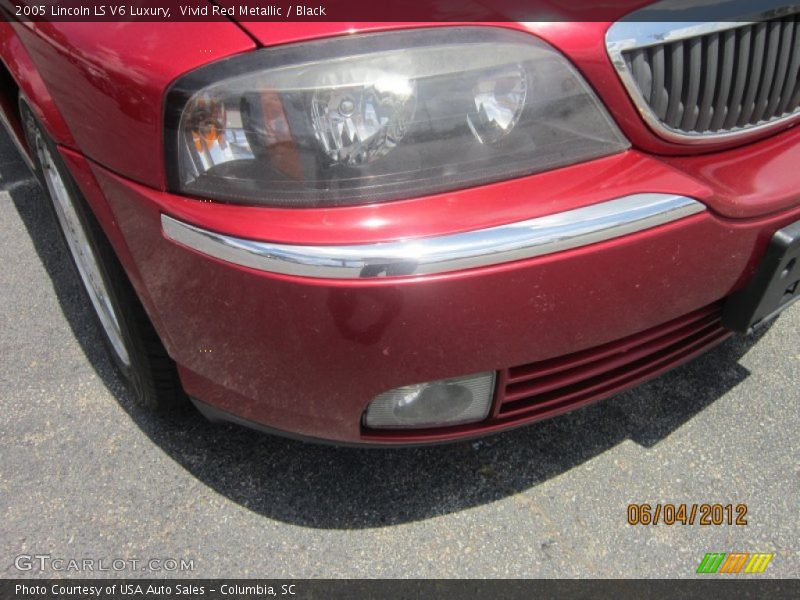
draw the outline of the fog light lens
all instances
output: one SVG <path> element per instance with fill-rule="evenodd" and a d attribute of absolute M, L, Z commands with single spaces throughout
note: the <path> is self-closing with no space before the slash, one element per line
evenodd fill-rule
<path fill-rule="evenodd" d="M 483 420 L 489 414 L 494 388 L 495 372 L 487 372 L 462 377 L 400 387 L 378 395 L 369 406 L 365 414 L 365 425 L 370 428 L 380 429 L 387 428 L 423 428 L 468 423 Z"/>

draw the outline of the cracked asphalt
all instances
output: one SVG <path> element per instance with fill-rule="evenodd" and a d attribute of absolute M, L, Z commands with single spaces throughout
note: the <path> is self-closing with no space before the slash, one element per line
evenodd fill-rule
<path fill-rule="evenodd" d="M 567 415 L 478 442 L 409 450 L 365 450 L 322 447 L 262 435 L 233 426 L 209 424 L 191 409 L 166 417 L 153 417 L 136 406 L 103 351 L 99 335 L 40 192 L 6 136 L 0 137 L 0 340 L 3 349 L 0 358 L 0 574 L 5 577 L 77 576 L 317 577 L 691 577 L 706 551 L 775 552 L 775 556 L 762 577 L 796 577 L 800 572 L 798 509 L 800 505 L 800 306 L 793 307 L 759 338 L 733 338 L 708 354 L 644 386 Z M 628 526 L 627 505 L 631 503 L 747 503 L 747 526 Z M 193 571 L 59 572 L 15 569 L 15 556 L 44 553 L 54 558 L 132 559 L 181 558 L 193 561 Z"/>

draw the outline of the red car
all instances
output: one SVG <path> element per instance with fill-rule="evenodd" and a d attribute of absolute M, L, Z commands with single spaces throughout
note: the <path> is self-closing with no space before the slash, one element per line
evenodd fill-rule
<path fill-rule="evenodd" d="M 640 0 L 605 22 L 361 23 L 226 20 L 185 22 L 29 22 L 8 11 L 0 25 L 0 112 L 20 150 L 42 180 L 113 357 L 144 405 L 161 409 L 190 398 L 206 416 L 309 439 L 373 445 L 416 444 L 479 436 L 556 415 L 638 384 L 704 352 L 730 335 L 763 325 L 798 298 L 800 274 L 800 19 L 794 9 L 759 1 L 760 14 L 702 22 L 677 12 L 675 21 L 649 20 Z"/>

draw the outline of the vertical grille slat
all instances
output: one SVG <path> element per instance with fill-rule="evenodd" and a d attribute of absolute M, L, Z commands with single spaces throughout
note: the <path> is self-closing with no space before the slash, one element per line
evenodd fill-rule
<path fill-rule="evenodd" d="M 792 37 L 789 42 L 793 50 L 791 54 L 791 60 L 786 75 L 780 95 L 780 101 L 776 110 L 776 114 L 780 115 L 786 112 L 788 106 L 795 86 L 798 80 L 798 71 L 800 67 L 800 50 L 797 49 L 800 44 L 800 23 L 797 18 L 793 18 L 793 28 Z"/>
<path fill-rule="evenodd" d="M 763 76 L 756 102 L 756 106 L 751 119 L 753 123 L 758 123 L 763 117 L 765 113 L 777 63 L 778 49 L 780 38 L 780 23 L 770 22 L 768 28 L 768 48 L 763 70 Z"/>
<path fill-rule="evenodd" d="M 653 79 L 650 65 L 646 58 L 646 50 L 640 49 L 632 53 L 631 68 L 637 81 L 642 85 L 641 89 L 646 102 L 650 103 L 652 97 Z"/>
<path fill-rule="evenodd" d="M 719 57 L 719 34 L 712 34 L 705 39 L 705 80 L 703 94 L 701 104 L 699 111 L 699 118 L 695 130 L 699 132 L 706 131 L 711 121 L 713 114 L 712 104 L 716 91 L 717 72 Z"/>
<path fill-rule="evenodd" d="M 695 126 L 699 117 L 698 102 L 702 72 L 702 40 L 695 38 L 688 41 L 688 73 L 689 73 L 685 104 L 682 119 L 680 124 L 680 128 L 686 130 L 692 130 Z"/>
<path fill-rule="evenodd" d="M 665 66 L 664 51 L 663 47 L 659 46 L 651 49 L 650 58 L 651 58 L 653 78 L 652 97 L 652 107 L 658 118 L 663 120 L 666 115 L 668 98 L 667 90 L 664 88 L 665 78 Z"/>
<path fill-rule="evenodd" d="M 736 32 L 733 30 L 726 30 L 722 36 L 721 51 L 722 49 L 722 63 L 719 75 L 718 91 L 714 106 L 714 112 L 710 127 L 711 131 L 716 131 L 720 129 L 727 113 L 736 52 Z"/>
<path fill-rule="evenodd" d="M 781 24 L 780 32 L 781 40 L 779 44 L 779 55 L 773 80 L 772 88 L 766 110 L 762 118 L 769 119 L 774 118 L 787 73 L 790 54 L 792 50 L 793 22 L 785 19 Z"/>
<path fill-rule="evenodd" d="M 795 87 L 791 99 L 787 108 L 787 112 L 791 113 L 798 109 L 800 105 L 800 82 L 799 80 Z"/>
<path fill-rule="evenodd" d="M 653 126 L 662 125 L 666 136 L 670 132 L 699 136 L 720 134 L 745 130 L 800 114 L 800 13 L 760 22 L 746 23 L 723 22 L 717 27 L 700 29 L 701 33 L 680 32 L 671 39 L 668 32 L 661 40 L 642 43 L 642 47 L 623 47 L 619 53 L 635 86 L 626 81 L 632 95 L 637 89 L 652 112 L 646 115 Z"/>
<path fill-rule="evenodd" d="M 766 34 L 767 26 L 765 23 L 758 23 L 754 28 L 751 58 L 749 83 L 742 104 L 742 111 L 736 126 L 741 127 L 749 123 L 754 111 L 756 97 L 763 74 L 762 69 L 766 47 L 766 42 L 767 38 Z"/>
<path fill-rule="evenodd" d="M 665 122 L 672 127 L 678 127 L 681 121 L 682 113 L 682 106 L 681 97 L 683 85 L 684 71 L 684 50 L 682 41 L 671 45 L 669 55 L 669 69 L 668 73 L 669 81 L 668 104 Z"/>
<path fill-rule="evenodd" d="M 745 27 L 740 29 L 737 35 L 737 41 L 738 51 L 736 56 L 735 71 L 735 78 L 733 84 L 733 88 L 728 105 L 728 113 L 722 125 L 725 130 L 734 127 L 741 113 L 741 105 L 746 82 L 749 74 L 749 62 L 751 42 L 751 27 Z"/>

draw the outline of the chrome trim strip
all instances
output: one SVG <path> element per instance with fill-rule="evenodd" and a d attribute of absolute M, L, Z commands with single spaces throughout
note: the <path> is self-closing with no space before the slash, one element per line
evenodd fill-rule
<path fill-rule="evenodd" d="M 486 266 L 548 254 L 604 241 L 674 221 L 705 210 L 703 203 L 684 196 L 650 193 L 641 193 L 551 215 L 485 229 L 428 238 L 414 238 L 388 242 L 350 245 L 289 245 L 238 238 L 203 229 L 162 214 L 161 218 L 164 235 L 169 239 L 209 256 L 238 265 L 269 272 L 304 277 L 346 279 L 419 276 Z"/>
<path fill-rule="evenodd" d="M 687 132 L 671 128 L 661 121 L 644 98 L 624 60 L 623 51 L 667 43 L 753 24 L 759 21 L 783 17 L 800 11 L 800 4 L 786 4 L 786 0 L 760 0 L 758 11 L 752 12 L 753 4 L 739 0 L 724 0 L 711 6 L 705 6 L 692 0 L 663 0 L 628 15 L 611 26 L 606 33 L 606 46 L 609 57 L 623 84 L 645 122 L 662 138 L 682 144 L 702 144 L 724 141 L 734 138 L 758 135 L 789 126 L 792 122 L 800 120 L 800 107 L 793 113 L 772 121 L 737 128 L 718 133 Z M 709 10 L 713 10 L 716 18 L 730 19 L 725 21 L 696 21 L 692 17 L 707 16 Z M 663 18 L 667 15 L 681 20 L 671 21 L 646 21 L 647 18 Z"/>

